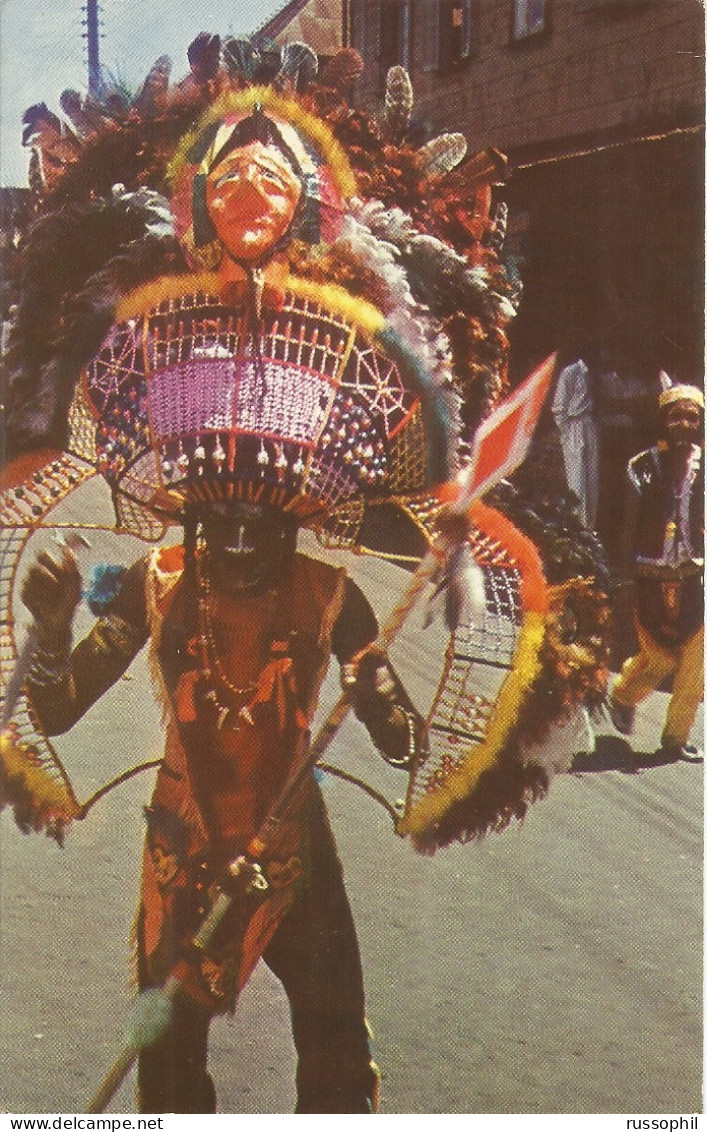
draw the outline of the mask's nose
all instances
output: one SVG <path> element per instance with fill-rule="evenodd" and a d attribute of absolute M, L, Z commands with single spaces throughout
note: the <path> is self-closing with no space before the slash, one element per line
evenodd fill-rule
<path fill-rule="evenodd" d="M 232 204 L 236 204 L 243 209 L 262 209 L 263 205 L 267 200 L 267 194 L 254 174 L 247 174 L 226 183 L 224 195 L 230 200 Z"/>

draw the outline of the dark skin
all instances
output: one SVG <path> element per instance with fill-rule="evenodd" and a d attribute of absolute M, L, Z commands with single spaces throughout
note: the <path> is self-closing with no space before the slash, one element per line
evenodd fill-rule
<path fill-rule="evenodd" d="M 285 525 L 278 511 L 239 503 L 237 509 L 216 506 L 202 517 L 201 530 L 207 553 L 206 564 L 212 584 L 221 592 L 237 594 L 247 590 L 259 592 L 281 579 L 291 566 L 296 547 L 296 531 L 293 526 Z"/>
<path fill-rule="evenodd" d="M 214 586 L 226 593 L 241 593 L 245 589 L 260 590 L 273 579 L 272 573 L 285 573 L 295 547 L 295 540 L 273 515 L 244 504 L 235 515 L 216 510 L 203 517 L 202 532 L 208 555 L 209 573 Z M 40 644 L 47 645 L 64 642 L 68 635 L 76 608 L 81 598 L 81 580 L 75 555 L 63 546 L 58 554 L 47 550 L 40 552 L 28 570 L 21 589 L 22 601 L 32 614 L 36 625 Z M 263 570 L 263 562 L 270 563 L 271 571 Z"/>
<path fill-rule="evenodd" d="M 65 643 L 69 634 L 73 617 L 81 596 L 81 580 L 75 556 L 68 548 L 62 547 L 59 555 L 46 550 L 40 552 L 29 569 L 22 586 L 21 599 L 33 616 L 37 631 L 37 637 L 40 647 L 50 648 Z"/>
<path fill-rule="evenodd" d="M 687 457 L 693 444 L 701 445 L 702 436 L 702 412 L 699 406 L 694 402 L 686 399 L 682 399 L 670 404 L 663 409 L 662 415 L 664 424 L 665 434 L 669 449 L 677 465 Z"/>
<path fill-rule="evenodd" d="M 345 1111 L 365 1111 L 352 1086 L 346 1099 L 320 1100 L 316 1090 L 352 1077 L 359 1091 L 370 1088 L 359 956 L 339 864 L 316 788 L 301 817 L 312 828 L 306 844 L 313 877 L 266 948 L 263 957 L 285 987 L 290 1003 L 299 1059 L 298 1103 L 306 1112 L 337 1106 Z M 197 549 L 199 571 L 208 576 L 216 611 L 276 605 L 264 591 L 286 596 L 296 531 L 278 511 L 214 505 L 201 519 L 202 542 Z M 146 641 L 144 558 L 129 570 L 108 617 L 99 620 L 59 672 L 56 684 L 28 684 L 33 706 L 52 734 L 67 730 L 119 676 Z M 139 1070 L 140 1106 L 143 1111 L 211 1111 L 214 1106 L 213 1087 L 206 1072 L 207 1014 L 180 996 L 172 1024 L 163 1040 L 141 1053 Z M 146 914 L 143 906 L 139 920 L 141 988 L 149 987 L 171 969 L 182 934 L 190 934 L 196 860 L 185 861 L 170 829 L 148 821 L 148 843 L 156 884 L 164 896 L 170 927 L 150 954 L 141 928 Z M 44 553 L 31 566 L 23 587 L 23 597 L 45 633 L 59 639 L 68 649 L 72 617 L 81 591 L 74 555 Z M 410 754 L 408 716 L 399 706 L 393 677 L 386 671 L 390 694 L 380 694 L 380 672 L 373 664 L 367 680 L 367 704 L 354 686 L 351 699 L 379 748 L 394 765 L 404 767 Z M 201 810 L 205 826 L 219 819 L 214 802 L 219 793 L 219 781 L 198 772 L 203 762 L 217 770 L 228 762 L 214 727 L 202 712 L 186 751 L 191 787 L 189 793 Z M 376 634 L 375 617 L 360 591 L 346 579 L 342 607 L 331 633 L 332 650 L 341 664 Z M 95 656 L 91 640 L 102 621 L 126 619 L 136 630 L 123 650 Z M 217 872 L 229 856 L 217 825 L 204 852 L 210 868 Z M 178 595 L 165 617 L 164 628 L 184 629 Z M 221 969 L 206 955 L 201 969 L 206 980 L 219 978 Z M 264 760 L 261 779 L 264 791 L 277 780 Z M 292 661 L 297 662 L 297 629 L 293 634 Z M 170 666 L 170 647 L 165 648 L 163 673 Z M 238 813 L 226 817 L 235 827 L 241 820 Z M 247 830 L 247 793 L 242 826 Z M 244 768 L 252 756 L 245 745 Z M 285 874 L 272 872 L 273 885 Z M 217 758 L 208 760 L 210 743 Z M 308 628 L 301 635 L 308 648 Z"/>
<path fill-rule="evenodd" d="M 274 509 L 239 504 L 235 509 L 217 505 L 202 517 L 201 530 L 206 552 L 204 563 L 214 590 L 226 596 L 255 595 L 285 583 L 296 548 L 296 530 L 282 521 L 282 516 Z M 29 568 L 21 590 L 22 600 L 34 618 L 39 646 L 51 652 L 69 649 L 72 621 L 81 596 L 81 580 L 75 556 L 64 546 L 59 554 L 42 551 Z M 385 734 L 378 737 L 384 747 L 394 749 L 397 758 L 403 757 L 407 748 L 408 723 L 406 711 L 397 701 L 399 693 L 384 652 L 373 645 L 354 665 L 346 665 L 343 675 L 357 715 L 369 725 L 372 720 L 385 721 Z"/>

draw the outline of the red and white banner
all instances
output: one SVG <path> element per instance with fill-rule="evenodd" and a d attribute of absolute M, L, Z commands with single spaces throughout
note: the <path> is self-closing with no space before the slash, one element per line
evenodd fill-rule
<path fill-rule="evenodd" d="M 508 397 L 496 409 L 478 428 L 475 435 L 470 460 L 460 474 L 461 498 L 457 503 L 467 504 L 480 497 L 521 464 L 526 455 L 555 372 L 557 354 L 552 354 Z"/>

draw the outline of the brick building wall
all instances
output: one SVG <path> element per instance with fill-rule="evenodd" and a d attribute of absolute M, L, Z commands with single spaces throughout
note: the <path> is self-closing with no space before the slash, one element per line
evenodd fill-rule
<path fill-rule="evenodd" d="M 359 97 L 368 105 L 380 99 L 385 71 L 392 62 L 404 62 L 414 78 L 417 114 L 434 126 L 456 127 L 466 134 L 472 146 L 480 148 L 490 144 L 510 153 L 531 148 L 550 152 L 569 139 L 623 132 L 642 132 L 703 121 L 704 10 L 700 0 L 545 0 L 546 28 L 538 34 L 515 41 L 511 32 L 515 0 L 472 0 L 466 5 L 445 5 L 437 0 L 350 0 L 349 41 L 360 49 L 368 62 Z M 469 58 L 451 65 L 444 59 L 443 24 L 455 6 L 469 22 Z"/>

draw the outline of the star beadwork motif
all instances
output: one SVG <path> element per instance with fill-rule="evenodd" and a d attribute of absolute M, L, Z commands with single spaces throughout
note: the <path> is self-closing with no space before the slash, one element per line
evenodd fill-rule
<path fill-rule="evenodd" d="M 369 410 L 380 415 L 384 419 L 386 436 L 390 436 L 400 422 L 404 419 L 415 400 L 413 395 L 404 386 L 396 366 L 393 362 L 369 348 L 357 352 L 354 380 L 355 387 L 365 398 Z"/>
<path fill-rule="evenodd" d="M 123 324 L 109 337 L 89 371 L 89 386 L 92 400 L 99 412 L 103 411 L 108 403 L 119 396 L 120 390 L 127 380 L 133 382 L 137 371 L 138 341 L 135 329 L 127 324 Z"/>

